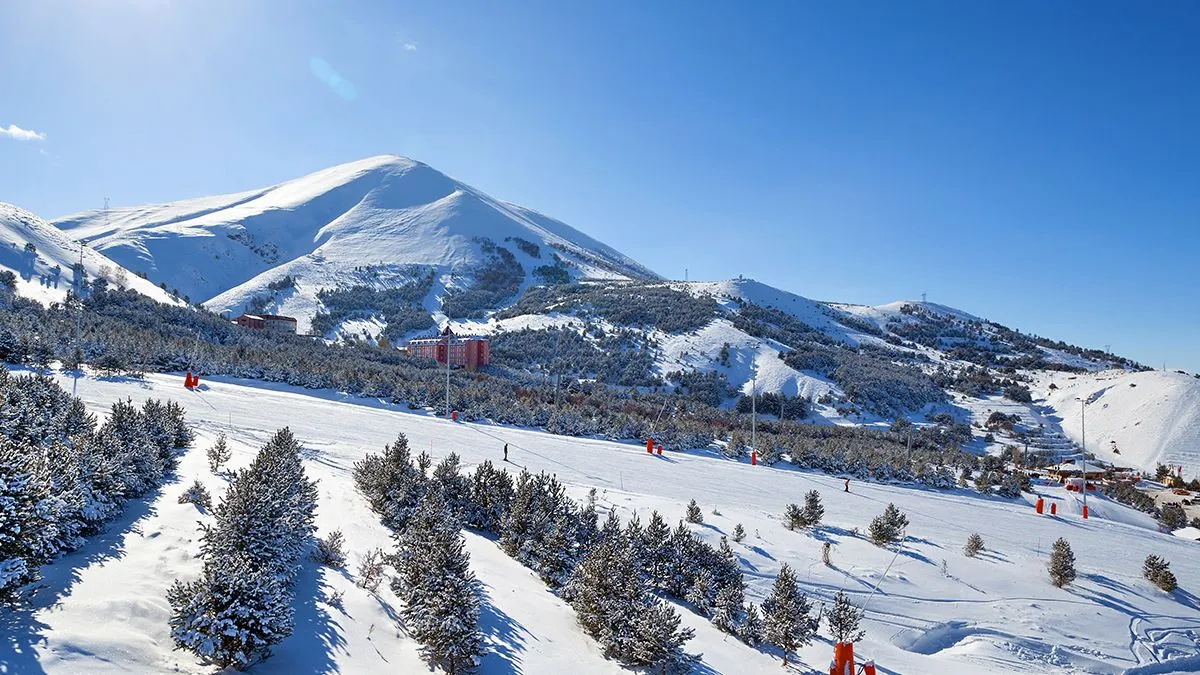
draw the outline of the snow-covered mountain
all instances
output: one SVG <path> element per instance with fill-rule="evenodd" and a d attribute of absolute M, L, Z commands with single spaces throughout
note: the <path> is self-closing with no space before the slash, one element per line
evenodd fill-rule
<path fill-rule="evenodd" d="M 274 309 L 308 319 L 320 308 L 316 295 L 321 289 L 363 285 L 384 288 L 411 281 L 414 265 L 432 267 L 436 277 L 431 292 L 439 297 L 449 289 L 467 289 L 496 260 L 495 247 L 504 247 L 521 267 L 519 288 L 532 282 L 537 267 L 557 268 L 572 279 L 654 279 L 657 275 L 624 255 L 561 222 L 531 210 L 493 198 L 422 163 L 387 154 L 341 165 L 270 187 L 235 194 L 187 200 L 175 203 L 82 212 L 53 221 L 73 238 L 87 237 L 95 247 L 125 266 L 218 311 L 241 311 L 256 298 L 269 298 Z M 297 282 L 279 297 L 269 286 L 288 277 Z"/>
<path fill-rule="evenodd" d="M 81 248 L 78 242 L 37 216 L 11 204 L 0 202 L 0 268 L 12 272 L 16 277 L 16 289 L 19 294 L 45 303 L 63 300 L 75 286 L 75 268 L 80 262 Z M 133 274 L 92 248 L 85 245 L 82 249 L 83 270 L 88 280 L 103 277 L 113 284 L 134 289 L 161 302 L 176 302 L 164 291 L 152 283 Z"/>
<path fill-rule="evenodd" d="M 691 394 L 708 386 L 713 404 L 732 405 L 735 397 L 753 391 L 805 398 L 814 423 L 886 425 L 901 415 L 919 423 L 943 413 L 979 428 L 997 411 L 1019 418 L 1014 433 L 977 434 L 976 448 L 998 453 L 1016 445 L 1071 453 L 1080 441 L 1064 391 L 1085 387 L 1104 388 L 1105 378 L 1150 378 L 1146 383 L 1109 397 L 1098 411 L 1090 450 L 1105 458 L 1112 440 L 1122 447 L 1121 462 L 1150 470 L 1160 460 L 1200 471 L 1200 423 L 1188 416 L 1200 406 L 1200 380 L 1137 373 L 1144 368 L 1126 359 L 1024 333 L 954 308 L 927 302 L 900 301 L 874 306 L 817 301 L 749 279 L 703 282 L 666 281 L 630 258 L 563 223 L 526 208 L 492 198 L 421 163 L 396 156 L 381 156 L 337 166 L 268 188 L 166 204 L 79 213 L 54 221 L 71 239 L 87 237 L 97 249 L 129 269 L 146 274 L 153 283 L 135 282 L 157 298 L 164 295 L 154 282 L 217 312 L 270 311 L 298 317 L 301 329 L 332 338 L 399 341 L 448 322 L 457 330 L 494 335 L 494 362 L 511 374 L 543 374 L 549 361 L 567 362 L 568 375 L 622 385 L 672 385 Z M 577 334 L 563 347 L 542 332 Z"/>

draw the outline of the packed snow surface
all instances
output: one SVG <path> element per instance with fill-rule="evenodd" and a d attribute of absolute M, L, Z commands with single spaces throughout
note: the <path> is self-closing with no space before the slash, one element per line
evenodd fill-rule
<path fill-rule="evenodd" d="M 177 478 L 94 539 L 87 547 L 46 567 L 44 584 L 27 609 L 10 610 L 0 643 L 0 673 L 210 672 L 188 653 L 172 650 L 164 592 L 174 578 L 192 578 L 199 569 L 197 522 L 209 517 L 175 498 L 197 477 L 218 496 L 225 483 L 205 466 L 204 450 L 220 432 L 227 433 L 239 467 L 280 427 L 289 426 L 303 444 L 306 469 L 319 480 L 318 524 L 322 533 L 341 527 L 346 537 L 351 572 L 366 550 L 391 547 L 390 536 L 352 486 L 352 463 L 405 432 L 413 448 L 440 457 L 457 451 L 469 467 L 487 458 L 499 463 L 503 444 L 510 444 L 510 469 L 554 472 L 578 498 L 595 486 L 602 508 L 615 509 L 622 519 L 657 509 L 674 522 L 692 497 L 702 505 L 705 522 L 692 528 L 712 544 L 742 522 L 748 537 L 735 547 L 754 602 L 763 600 L 782 562 L 794 567 L 803 590 L 821 605 L 841 588 L 866 609 L 866 638 L 855 646 L 860 657 L 874 658 L 882 673 L 1194 673 L 1200 637 L 1200 600 L 1192 591 L 1200 576 L 1200 544 L 1157 532 L 1150 518 L 1099 497 L 1090 497 L 1091 520 L 1081 520 L 1075 495 L 1045 485 L 1037 493 L 1058 504 L 1059 517 L 1037 516 L 1028 496 L 1019 500 L 984 498 L 965 490 L 937 491 L 853 481 L 846 493 L 840 477 L 731 461 L 707 450 L 648 456 L 638 445 L 550 435 L 540 431 L 450 421 L 332 392 L 207 377 L 197 391 L 184 391 L 180 376 L 149 375 L 142 381 L 55 376 L 99 414 L 119 398 L 169 397 L 183 403 L 200 437 L 181 462 Z M 394 626 L 395 598 L 384 587 L 376 597 L 355 586 L 349 574 L 308 565 L 297 587 L 297 629 L 255 673 L 331 672 L 358 673 L 425 672 L 413 642 Z M 467 535 L 471 564 L 487 592 L 481 625 L 489 646 L 480 673 L 603 673 L 619 671 L 575 625 L 572 611 L 526 570 L 482 536 Z M 684 621 L 698 630 L 688 649 L 703 653 L 704 673 L 779 673 L 779 659 L 730 639 L 684 608 Z M 871 545 L 861 533 L 889 502 L 909 515 L 908 538 L 898 553 Z M 820 490 L 826 509 L 824 525 L 811 532 L 788 532 L 779 521 L 785 506 L 812 489 Z M 1075 551 L 1080 578 L 1063 590 L 1050 586 L 1045 567 L 1050 543 L 1065 536 Z M 1142 559 L 1151 552 L 1169 559 L 1181 589 L 1166 595 L 1140 577 Z M 824 672 L 833 650 L 824 638 L 803 649 L 793 672 Z M 986 548 L 976 559 L 963 556 L 961 548 L 971 531 L 982 534 Z M 821 564 L 822 543 L 832 543 L 832 567 Z M 330 603 L 336 592 L 344 593 L 341 610 Z"/>

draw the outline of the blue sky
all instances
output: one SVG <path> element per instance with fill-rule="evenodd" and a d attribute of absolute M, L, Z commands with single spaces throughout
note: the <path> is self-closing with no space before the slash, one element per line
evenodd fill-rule
<path fill-rule="evenodd" d="M 492 194 L 556 216 L 673 278 L 714 279 L 745 275 L 812 298 L 867 303 L 921 296 L 1035 333 L 1125 354 L 1154 366 L 1200 371 L 1200 7 L 1183 1 L 1135 2 L 694 2 L 210 2 L 13 0 L 0 11 L 0 197 L 49 218 L 88 208 L 170 200 L 260 187 L 341 162 L 389 152 L 414 157 Z"/>

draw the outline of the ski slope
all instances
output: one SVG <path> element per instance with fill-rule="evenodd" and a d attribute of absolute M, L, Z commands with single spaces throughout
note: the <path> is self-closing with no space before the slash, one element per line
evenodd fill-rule
<path fill-rule="evenodd" d="M 1200 379 L 1182 373 L 1162 371 L 1129 372 L 1109 370 L 1077 375 L 1047 374 L 1039 381 L 1049 410 L 1059 421 L 1063 430 L 1075 442 L 1082 443 L 1086 423 L 1087 449 L 1099 457 L 1120 465 L 1152 471 L 1158 462 L 1182 468 L 1186 480 L 1200 475 Z M 1048 389 L 1052 381 L 1057 389 Z"/>
<path fill-rule="evenodd" d="M 79 243 L 39 217 L 11 204 L 0 202 L 0 268 L 13 272 L 17 277 L 16 290 L 19 295 L 45 303 L 62 301 L 75 287 L 74 266 L 80 263 L 81 249 Z M 111 283 L 123 276 L 122 284 L 158 301 L 173 304 L 180 304 L 157 286 L 128 272 L 99 252 L 85 245 L 82 249 L 83 268 L 88 280 L 107 275 Z M 35 250 L 27 250 L 27 245 L 32 245 Z"/>
<path fill-rule="evenodd" d="M 183 459 L 178 478 L 81 551 L 48 566 L 45 586 L 22 615 L 9 622 L 0 650 L 0 672 L 207 672 L 186 653 L 171 651 L 164 591 L 174 577 L 190 577 L 198 570 L 196 522 L 206 516 L 175 498 L 197 476 L 218 496 L 223 480 L 209 473 L 202 452 L 218 433 L 228 433 L 236 466 L 246 463 L 275 430 L 287 424 L 303 443 L 307 470 L 319 480 L 318 525 L 322 534 L 340 526 L 346 537 L 352 572 L 360 555 L 374 547 L 390 548 L 390 537 L 352 487 L 352 462 L 406 433 L 414 450 L 429 450 L 435 459 L 457 451 L 469 467 L 487 458 L 498 463 L 502 444 L 509 443 L 512 470 L 553 471 L 578 498 L 595 486 L 601 506 L 622 516 L 658 509 L 673 523 L 693 497 L 701 504 L 706 522 L 693 528 L 712 543 L 741 522 L 749 536 L 735 547 L 749 585 L 748 597 L 761 602 L 783 561 L 794 567 L 804 590 L 820 604 L 841 588 L 861 605 L 879 583 L 865 614 L 866 639 L 855 650 L 877 661 L 883 673 L 1049 673 L 1191 672 L 1200 639 L 1200 599 L 1191 592 L 1200 576 L 1197 544 L 1158 533 L 1145 516 L 1097 497 L 1088 502 L 1095 517 L 1083 522 L 1073 496 L 1052 487 L 1038 489 L 1059 504 L 1060 517 L 1036 516 L 1026 500 L 985 499 L 966 491 L 942 492 L 854 482 L 848 494 L 835 476 L 733 462 L 707 450 L 648 457 L 638 446 L 485 424 L 458 423 L 332 392 L 232 380 L 207 380 L 197 392 L 185 391 L 178 376 L 148 375 L 144 382 L 57 377 L 99 414 L 119 398 L 170 397 L 184 404 L 201 438 Z M 394 599 L 386 589 L 376 598 L 354 586 L 348 575 L 308 565 L 298 587 L 297 632 L 254 672 L 423 672 L 413 643 L 394 628 Z M 488 591 L 481 625 L 490 645 L 479 670 L 485 673 L 605 673 L 618 671 L 575 626 L 571 610 L 486 538 L 467 535 L 473 568 Z M 698 629 L 690 651 L 701 652 L 707 673 L 779 673 L 778 658 L 744 646 L 684 609 L 684 620 Z M 898 554 L 875 547 L 858 534 L 892 501 L 910 517 L 909 538 Z M 812 488 L 821 491 L 826 510 L 825 524 L 813 533 L 789 532 L 778 521 L 785 505 Z M 1051 587 L 1044 568 L 1050 542 L 1062 535 L 1072 542 L 1080 578 L 1065 590 Z M 1141 561 L 1150 552 L 1169 558 L 1182 588 L 1168 596 L 1140 578 Z M 833 651 L 825 638 L 801 650 L 799 672 L 823 671 Z M 972 560 L 960 551 L 971 531 L 981 532 L 987 550 Z M 823 541 L 833 543 L 833 567 L 819 562 Z M 337 591 L 345 593 L 340 610 L 328 600 Z"/>

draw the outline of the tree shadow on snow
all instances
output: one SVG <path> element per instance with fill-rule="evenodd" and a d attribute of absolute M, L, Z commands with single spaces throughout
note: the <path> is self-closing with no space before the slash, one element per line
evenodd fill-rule
<path fill-rule="evenodd" d="M 323 578 L 323 569 L 315 562 L 306 562 L 297 577 L 295 587 L 295 612 L 293 633 L 275 650 L 275 655 L 258 668 L 255 672 L 276 672 L 324 674 L 338 672 L 334 653 L 346 651 L 346 642 L 338 625 L 328 611 L 330 588 Z"/>
<path fill-rule="evenodd" d="M 125 556 L 125 538 L 134 534 L 144 536 L 140 528 L 140 523 L 157 513 L 154 504 L 166 487 L 178 484 L 178 476 L 170 475 L 163 484 L 139 498 L 126 502 L 123 512 L 116 518 L 104 525 L 100 533 L 86 538 L 84 545 L 78 550 L 64 555 L 40 568 L 41 580 L 30 587 L 31 591 L 22 603 L 13 607 L 0 607 L 0 673 L 45 673 L 36 653 L 36 647 L 45 646 L 47 640 L 45 633 L 50 627 L 37 619 L 37 613 L 57 605 L 69 595 L 86 569 Z"/>
<path fill-rule="evenodd" d="M 515 673 L 523 673 L 521 654 L 524 650 L 527 637 L 536 641 L 537 637 L 525 627 L 493 604 L 489 585 L 481 582 L 482 593 L 478 625 L 486 643 L 485 650 L 481 665 L 480 672 Z"/>

